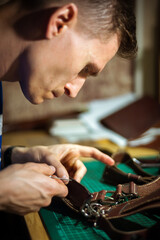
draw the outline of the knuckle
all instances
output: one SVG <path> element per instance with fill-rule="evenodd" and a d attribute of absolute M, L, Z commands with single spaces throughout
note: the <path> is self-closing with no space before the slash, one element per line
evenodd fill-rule
<path fill-rule="evenodd" d="M 76 149 L 71 149 L 68 155 L 69 155 L 70 158 L 74 158 L 75 156 L 79 155 L 79 151 Z"/>
<path fill-rule="evenodd" d="M 28 168 L 34 168 L 35 166 L 35 164 L 31 162 L 27 162 L 26 164 L 25 162 L 25 166 Z"/>
<path fill-rule="evenodd" d="M 97 154 L 98 150 L 96 148 L 92 147 L 90 149 L 92 157 L 93 156 L 95 156 Z"/>
<path fill-rule="evenodd" d="M 68 188 L 66 186 L 63 192 L 63 197 L 66 197 L 68 194 Z"/>
<path fill-rule="evenodd" d="M 85 165 L 84 167 L 84 173 L 88 172 L 87 171 L 87 169 Z"/>
<path fill-rule="evenodd" d="M 43 206 L 44 207 L 46 207 L 50 205 L 51 203 L 51 198 L 48 198 L 44 201 Z"/>
<path fill-rule="evenodd" d="M 97 149 L 93 147 L 90 147 L 91 152 L 94 153 L 98 150 Z"/>

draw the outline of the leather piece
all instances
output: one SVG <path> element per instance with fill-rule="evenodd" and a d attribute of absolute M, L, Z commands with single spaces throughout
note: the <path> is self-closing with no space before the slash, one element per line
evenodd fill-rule
<path fill-rule="evenodd" d="M 156 180 L 142 186 L 131 183 L 117 186 L 117 190 L 111 195 L 116 203 L 117 199 L 117 194 L 121 195 L 122 192 L 122 198 L 125 193 L 127 197 L 129 193 L 130 194 L 135 193 L 136 197 L 133 199 L 114 205 L 110 198 L 106 198 L 105 195 L 108 191 L 106 190 L 102 190 L 98 192 L 92 194 L 87 191 L 87 189 L 80 184 L 73 180 L 68 184 L 68 188 L 69 192 L 68 196 L 66 197 L 67 201 L 72 201 L 71 205 L 75 203 L 77 209 L 82 215 L 82 207 L 87 202 L 86 209 L 87 209 L 88 204 L 93 203 L 96 208 L 94 208 L 94 213 L 101 213 L 98 215 L 95 214 L 87 216 L 88 221 L 90 221 L 97 225 L 101 229 L 105 231 L 111 238 L 111 239 L 122 240 L 145 239 L 149 240 L 156 228 L 157 233 L 160 232 L 160 228 L 156 227 L 160 225 L 159 223 L 155 224 L 152 228 L 145 228 L 140 230 L 128 231 L 123 231 L 114 226 L 115 221 L 120 220 L 124 217 L 129 216 L 133 214 L 148 210 L 155 209 L 160 209 L 160 178 L 157 178 Z M 73 192 L 76 191 L 76 193 Z M 135 236 L 135 238 L 132 237 Z"/>
<path fill-rule="evenodd" d="M 150 194 L 158 189 L 160 189 L 160 177 L 157 177 L 155 180 L 144 185 L 138 185 L 134 184 L 136 185 L 137 193 L 140 197 L 144 196 L 150 193 Z M 130 187 L 130 183 L 128 184 L 123 184 L 122 187 L 122 191 L 125 193 L 129 193 Z"/>
<path fill-rule="evenodd" d="M 107 204 L 108 200 L 107 197 L 105 200 L 105 193 L 109 192 L 113 192 L 112 197 L 116 200 L 116 193 L 119 191 L 114 191 L 101 190 L 100 192 L 96 192 L 91 194 L 86 188 L 79 183 L 73 179 L 72 180 L 67 186 L 69 192 L 66 198 L 67 200 L 71 202 L 74 207 L 80 210 L 82 206 L 84 203 L 89 201 L 93 202 L 98 200 L 103 201 L 104 201 L 104 206 L 101 208 L 106 209 L 108 208 Z M 137 204 L 145 206 L 143 205 L 153 202 L 159 201 L 159 208 L 160 206 L 160 177 L 158 177 L 158 178 L 151 182 L 142 186 L 140 185 L 136 185 L 136 183 L 133 191 L 133 186 L 131 189 L 132 182 L 128 183 L 130 184 L 125 184 L 121 185 L 121 191 L 122 193 L 127 195 L 129 194 L 133 194 L 135 190 L 137 196 L 139 197 L 137 198 L 129 201 L 129 205 L 127 205 L 127 206 L 135 204 L 138 208 Z M 116 209 L 123 208 L 121 204 L 117 204 L 119 205 L 115 205 L 111 208 L 118 208 Z M 147 199 L 147 203 L 146 203 L 144 199 Z M 118 184 L 117 189 L 118 189 L 119 185 Z M 124 203 L 124 207 L 125 205 L 127 203 Z M 125 207 L 127 210 L 128 208 Z"/>
<path fill-rule="evenodd" d="M 99 218 L 97 223 L 100 228 L 103 229 L 106 234 L 110 236 L 111 239 L 116 240 L 153 240 L 157 240 L 157 234 L 160 233 L 159 223 L 158 223 L 153 226 L 149 228 L 144 228 L 137 230 L 133 230 L 129 231 L 128 228 L 125 232 L 125 230 L 118 229 L 120 224 L 117 224 L 117 219 L 115 219 L 109 220 L 102 217 L 100 218 Z M 118 225 L 118 227 L 116 226 Z"/>
<path fill-rule="evenodd" d="M 157 155 L 157 159 L 141 159 L 143 158 L 139 159 L 136 159 L 136 161 L 133 160 L 135 159 L 131 157 L 127 152 L 123 151 L 117 151 L 116 153 L 112 154 L 112 159 L 113 157 L 116 163 L 117 164 L 121 163 L 125 163 L 126 164 L 132 168 L 137 172 L 139 171 L 139 174 L 143 176 L 143 172 L 144 173 L 146 177 L 146 172 L 143 171 L 141 167 L 159 167 L 160 163 L 160 157 L 159 159 Z M 137 161 L 138 163 L 135 162 Z M 149 177 L 149 174 L 148 175 Z"/>
<path fill-rule="evenodd" d="M 106 166 L 102 177 L 105 183 L 110 184 L 115 186 L 120 183 L 122 184 L 127 183 L 131 181 L 133 181 L 137 184 L 143 185 L 144 184 L 154 180 L 157 177 L 152 175 L 143 177 L 139 175 L 136 175 L 128 173 L 128 174 L 119 169 L 114 165 L 115 166 Z"/>
<path fill-rule="evenodd" d="M 145 96 L 140 99 L 134 102 L 120 110 L 102 119 L 101 122 L 104 126 L 114 131 L 127 139 L 133 139 L 138 137 L 157 122 L 160 120 L 160 106 L 158 102 L 152 98 L 148 96 Z"/>
<path fill-rule="evenodd" d="M 160 189 L 157 189 L 157 190 L 140 198 L 137 198 L 124 203 L 113 206 L 110 210 L 111 211 L 107 211 L 107 215 L 104 216 L 109 220 L 110 219 L 125 217 L 130 215 L 148 210 L 159 208 L 160 208 Z M 109 210 L 104 206 L 104 207 L 100 209 L 104 210 Z"/>
<path fill-rule="evenodd" d="M 112 185 L 116 185 L 115 186 L 120 183 L 122 184 L 127 183 L 131 181 L 133 181 L 137 184 L 138 184 L 142 185 L 154 180 L 155 178 L 156 180 L 156 176 L 152 176 L 152 175 L 144 171 L 138 163 L 134 162 L 130 155 L 128 153 L 121 151 L 118 152 L 112 155 L 112 157 L 115 161 L 115 165 L 111 166 L 106 165 L 104 172 L 102 177 L 105 182 Z M 136 174 L 126 173 L 119 169 L 118 167 L 119 163 L 123 163 L 125 164 L 135 171 Z M 157 161 L 156 163 L 153 163 L 156 165 Z"/>
<path fill-rule="evenodd" d="M 84 186 L 80 184 L 76 181 L 73 178 L 71 182 L 70 180 L 69 183 L 67 185 L 69 193 L 68 194 L 66 198 L 66 199 L 70 201 L 73 206 L 77 209 L 79 209 L 83 204 L 86 200 L 86 199 L 90 199 L 92 195 L 91 194 Z M 65 199 L 64 197 L 63 200 Z"/>

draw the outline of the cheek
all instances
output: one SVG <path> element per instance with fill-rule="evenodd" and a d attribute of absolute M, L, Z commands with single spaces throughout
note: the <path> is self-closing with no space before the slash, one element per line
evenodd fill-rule
<path fill-rule="evenodd" d="M 46 77 L 45 78 L 47 70 L 46 69 L 45 61 L 42 61 L 41 55 L 35 53 L 33 49 L 34 48 L 28 48 L 27 50 L 23 52 L 19 59 L 19 68 L 20 84 L 23 92 L 27 99 L 29 98 L 29 95 L 36 95 L 36 92 L 43 88 L 43 86 L 45 83 L 44 79 L 48 79 L 50 78 Z M 48 81 L 47 84 L 48 86 Z"/>
<path fill-rule="evenodd" d="M 23 70 L 23 74 L 25 74 L 27 79 L 34 78 L 31 76 L 35 76 L 39 78 L 52 71 L 53 67 L 52 63 L 51 52 L 50 55 L 48 50 L 47 52 L 47 48 L 44 47 L 42 43 L 42 47 L 40 43 L 36 43 L 31 46 L 28 47 L 23 53 L 20 58 L 20 68 L 22 72 Z"/>
<path fill-rule="evenodd" d="M 41 95 L 42 97 L 42 88 L 41 84 L 43 84 L 43 81 L 40 80 L 32 70 L 30 67 L 30 66 L 26 60 L 28 59 L 24 58 L 23 59 L 21 62 L 21 65 L 19 73 L 20 75 L 20 85 L 23 93 L 27 100 L 31 102 L 33 104 L 38 104 L 42 102 L 43 101 Z"/>

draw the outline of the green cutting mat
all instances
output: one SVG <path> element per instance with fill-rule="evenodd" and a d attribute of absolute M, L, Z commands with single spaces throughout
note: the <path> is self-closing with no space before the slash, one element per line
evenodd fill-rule
<path fill-rule="evenodd" d="M 95 240 L 99 240 L 103 239 L 110 240 L 107 234 L 100 230 L 91 226 L 91 225 L 87 224 L 84 219 L 78 219 L 68 213 L 63 209 L 62 212 L 66 214 L 56 213 L 52 208 L 42 208 L 40 211 L 40 215 L 46 229 L 51 240 L 86 240 L 90 239 Z M 87 168 L 87 173 L 81 182 L 81 184 L 85 186 L 90 192 L 94 192 L 99 191 L 103 189 L 111 190 L 115 190 L 115 187 L 106 184 L 101 181 L 102 174 L 104 170 L 105 166 L 103 163 L 97 161 L 88 162 L 84 163 Z M 137 224 L 142 226 L 147 227 L 151 226 L 156 223 L 156 220 L 141 214 L 137 214 L 126 218 L 126 221 L 130 220 L 130 225 Z M 119 164 L 119 168 L 126 172 L 134 173 L 132 169 L 123 164 Z M 148 172 L 156 173 L 157 169 L 152 168 Z"/>

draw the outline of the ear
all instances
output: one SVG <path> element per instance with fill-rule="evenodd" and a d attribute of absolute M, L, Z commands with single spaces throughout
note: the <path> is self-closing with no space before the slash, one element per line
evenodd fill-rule
<path fill-rule="evenodd" d="M 78 11 L 78 9 L 76 5 L 72 3 L 71 3 L 59 8 L 51 15 L 49 19 L 47 28 L 46 33 L 46 37 L 47 39 L 51 39 L 56 36 L 63 33 L 68 29 L 74 27 L 77 21 Z"/>

